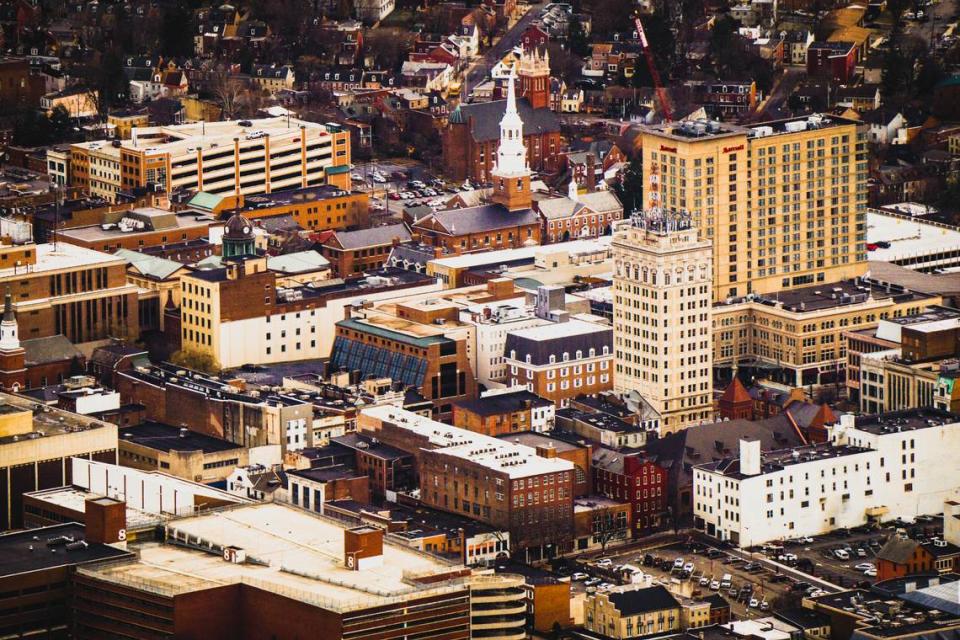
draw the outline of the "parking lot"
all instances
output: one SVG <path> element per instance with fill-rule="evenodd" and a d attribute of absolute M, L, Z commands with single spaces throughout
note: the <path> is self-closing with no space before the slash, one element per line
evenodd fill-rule
<path fill-rule="evenodd" d="M 415 161 L 395 160 L 393 161 L 381 161 L 357 164 L 352 171 L 353 188 L 370 194 L 372 211 L 386 217 L 397 217 L 405 207 L 424 205 L 439 208 L 464 186 L 449 184 L 433 174 L 421 164 Z"/>
<path fill-rule="evenodd" d="M 661 583 L 677 595 L 695 598 L 717 593 L 730 602 L 732 614 L 740 618 L 760 617 L 768 614 L 777 599 L 789 592 L 794 582 L 785 575 L 749 559 L 730 552 L 698 544 L 677 543 L 640 551 L 617 552 L 615 548 L 597 560 L 580 562 L 572 576 L 581 579 L 571 581 L 575 594 L 631 582 L 631 568 L 636 568 L 644 574 L 650 575 L 654 584 Z M 577 576 L 578 571 L 588 577 Z"/>
<path fill-rule="evenodd" d="M 896 534 L 898 530 L 921 542 L 942 533 L 942 518 L 921 517 L 915 522 L 894 521 L 877 528 L 866 527 L 850 530 L 842 529 L 826 535 L 799 541 L 785 541 L 779 551 L 776 544 L 757 550 L 773 560 L 785 555 L 784 563 L 806 573 L 823 579 L 842 587 L 850 587 L 860 583 L 876 581 L 876 575 L 867 572 L 867 564 L 876 567 L 876 557 L 890 536 Z"/>
<path fill-rule="evenodd" d="M 894 521 L 880 526 L 837 531 L 820 537 L 785 541 L 747 550 L 734 549 L 697 541 L 671 542 L 639 549 L 634 544 L 627 549 L 610 548 L 599 557 L 570 560 L 560 573 L 570 576 L 574 597 L 623 584 L 644 581 L 644 574 L 650 576 L 651 584 L 662 584 L 679 596 L 697 598 L 716 592 L 730 602 L 732 615 L 742 618 L 763 617 L 776 606 L 798 606 L 803 595 L 815 595 L 818 590 L 829 591 L 867 585 L 877 580 L 875 575 L 866 571 L 876 567 L 876 557 L 891 535 L 904 534 L 923 543 L 942 534 L 942 518 L 922 517 L 913 522 Z"/>

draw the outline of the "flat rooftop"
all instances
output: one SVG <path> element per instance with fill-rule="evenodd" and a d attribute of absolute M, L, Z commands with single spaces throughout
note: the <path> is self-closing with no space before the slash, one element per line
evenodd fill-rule
<path fill-rule="evenodd" d="M 87 416 L 77 414 L 46 405 L 39 409 L 36 401 L 29 398 L 0 393 L 0 413 L 11 413 L 19 411 L 33 411 L 32 428 L 31 433 L 0 437 L 0 446 L 23 441 L 28 439 L 47 438 L 95 429 L 110 429 L 115 431 L 117 427 L 110 423 L 100 421 Z"/>
<path fill-rule="evenodd" d="M 127 426 L 119 430 L 119 440 L 165 452 L 172 451 L 201 451 L 205 453 L 216 453 L 244 448 L 231 442 L 170 425 L 152 421 L 147 421 L 141 424 L 133 426 Z"/>
<path fill-rule="evenodd" d="M 883 300 L 892 298 L 895 302 L 900 303 L 930 298 L 932 295 L 912 291 L 899 286 L 884 287 L 862 278 L 857 280 L 846 280 L 830 283 L 825 283 L 781 291 L 773 294 L 753 294 L 748 297 L 730 298 L 714 306 L 721 307 L 752 302 L 783 309 L 796 313 L 806 313 L 866 303 L 871 300 Z"/>
<path fill-rule="evenodd" d="M 747 126 L 743 126 L 707 119 L 659 124 L 645 127 L 646 131 L 681 142 L 688 142 L 700 139 L 713 139 L 743 135 L 749 138 L 760 138 L 775 135 L 789 134 L 843 125 L 855 124 L 855 121 L 831 115 L 819 114 L 758 123 Z"/>
<path fill-rule="evenodd" d="M 221 148 L 225 151 L 233 148 L 235 138 L 246 139 L 270 137 L 271 146 L 288 143 L 301 136 L 301 127 L 311 130 L 328 131 L 326 125 L 280 116 L 276 117 L 237 121 L 199 122 L 189 124 L 135 128 L 131 139 L 123 140 L 121 144 L 122 148 L 159 154 L 165 152 L 176 154 L 216 147 Z"/>
<path fill-rule="evenodd" d="M 856 417 L 855 427 L 859 430 L 874 434 L 882 434 L 923 429 L 951 424 L 960 423 L 960 415 L 931 407 Z"/>
<path fill-rule="evenodd" d="M 136 548 L 140 555 L 139 561 L 89 569 L 84 572 L 98 579 L 121 584 L 139 584 L 141 588 L 165 595 L 173 595 L 239 582 L 335 611 L 345 611 L 371 607 L 403 597 L 426 597 L 431 594 L 465 589 L 461 583 L 441 582 L 427 587 L 407 581 L 412 577 L 448 574 L 459 566 L 384 539 L 383 565 L 356 571 L 346 568 L 344 560 L 344 525 L 297 508 L 279 504 L 259 504 L 221 511 L 214 514 L 181 519 L 167 524 L 167 544 L 147 543 Z M 248 562 L 242 564 L 225 562 L 219 549 L 229 546 L 244 549 Z M 186 538 L 214 548 L 209 552 L 179 546 L 175 540 Z"/>
<path fill-rule="evenodd" d="M 549 473 L 573 471 L 573 464 L 565 460 L 538 456 L 534 448 L 514 443 L 444 424 L 406 410 L 387 405 L 363 409 L 364 414 L 409 431 L 427 439 L 434 451 L 473 462 L 506 474 L 513 479 Z"/>
<path fill-rule="evenodd" d="M 26 493 L 24 495 L 51 505 L 83 513 L 85 509 L 86 499 L 102 497 L 100 494 L 94 493 L 82 488 L 73 486 L 65 486 L 56 488 Z M 158 520 L 172 518 L 172 514 L 156 514 L 138 509 L 127 503 L 126 508 L 126 525 L 128 530 L 151 526 L 157 524 Z"/>
<path fill-rule="evenodd" d="M 270 193 L 245 196 L 241 212 L 248 212 L 260 209 L 307 202 L 320 201 L 352 195 L 362 195 L 357 191 L 347 191 L 328 185 L 276 191 Z"/>
<path fill-rule="evenodd" d="M 901 215 L 894 215 L 874 209 L 867 209 L 867 244 L 882 242 L 891 244 L 888 248 L 878 246 L 875 250 L 869 252 L 870 261 L 890 262 L 934 254 L 949 250 L 960 249 L 960 230 L 925 220 L 919 217 L 907 218 Z"/>
<path fill-rule="evenodd" d="M 174 234 L 168 237 L 174 242 L 182 239 L 175 234 L 189 229 L 206 228 L 215 223 L 213 219 L 205 215 L 194 212 L 172 214 L 174 213 L 158 210 L 169 226 L 157 226 L 147 225 L 140 227 L 129 225 L 123 222 L 80 227 L 58 230 L 58 235 L 62 238 L 71 238 L 85 242 L 95 242 L 108 241 L 127 236 L 136 236 L 141 234 L 164 233 Z M 135 210 L 135 212 L 149 218 L 151 214 L 142 210 Z"/>
<path fill-rule="evenodd" d="M 95 265 L 124 264 L 123 260 L 112 255 L 60 241 L 56 247 L 51 243 L 44 243 L 35 245 L 36 255 L 36 263 L 24 267 L 0 269 L 0 279 L 23 277 L 23 275 L 50 272 L 60 272 L 80 268 L 88 268 Z"/>
<path fill-rule="evenodd" d="M 549 254 L 565 252 L 570 254 L 591 253 L 609 250 L 612 242 L 611 236 L 601 236 L 595 239 L 577 240 L 552 244 L 493 251 L 469 253 L 456 256 L 439 258 L 431 260 L 436 266 L 451 269 L 473 269 L 485 266 L 498 266 L 506 263 L 515 264 L 528 263 L 532 264 L 537 254 Z"/>
<path fill-rule="evenodd" d="M 520 330 L 512 331 L 511 334 L 521 339 L 536 341 L 543 341 L 566 338 L 573 336 L 612 331 L 612 326 L 572 319 L 565 322 L 556 322 Z"/>
<path fill-rule="evenodd" d="M 0 577 L 7 577 L 30 572 L 41 571 L 63 566 L 71 566 L 111 559 L 129 558 L 134 556 L 130 552 L 103 544 L 80 542 L 85 540 L 85 529 L 82 524 L 68 523 L 64 524 L 4 534 L 0 534 Z"/>
<path fill-rule="evenodd" d="M 761 473 L 756 476 L 747 476 L 741 473 L 739 457 L 728 458 L 697 466 L 700 468 L 733 478 L 742 479 L 749 477 L 760 477 L 765 474 L 778 472 L 789 466 L 821 460 L 831 459 L 860 454 L 871 450 L 863 447 L 845 446 L 838 446 L 825 443 L 787 449 L 761 452 Z"/>

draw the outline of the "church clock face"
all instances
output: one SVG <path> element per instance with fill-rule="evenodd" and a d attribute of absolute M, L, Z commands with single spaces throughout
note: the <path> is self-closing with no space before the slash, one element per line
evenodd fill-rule
<path fill-rule="evenodd" d="M 248 226 L 244 226 L 243 228 L 243 232 L 244 234 L 248 234 L 250 233 L 250 229 Z"/>

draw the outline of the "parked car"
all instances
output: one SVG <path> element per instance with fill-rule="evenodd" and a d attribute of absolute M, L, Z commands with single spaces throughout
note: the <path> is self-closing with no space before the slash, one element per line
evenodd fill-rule
<path fill-rule="evenodd" d="M 700 578 L 699 582 L 699 586 L 704 587 L 708 586 L 710 583 L 710 578 L 706 576 L 704 576 Z"/>
<path fill-rule="evenodd" d="M 759 604 L 759 600 L 755 598 L 751 598 L 749 601 L 748 606 L 751 608 L 758 608 L 760 603 Z"/>
<path fill-rule="evenodd" d="M 839 560 L 849 560 L 849 553 L 844 549 L 836 549 L 833 553 L 835 558 Z"/>
<path fill-rule="evenodd" d="M 584 582 L 584 585 L 590 587 L 590 586 L 594 586 L 599 584 L 603 581 L 602 580 L 598 578 L 590 578 Z"/>
<path fill-rule="evenodd" d="M 673 562 L 673 569 L 679 570 L 683 569 L 684 565 L 684 559 L 681 557 L 677 557 Z"/>
<path fill-rule="evenodd" d="M 759 607 L 762 611 L 766 611 L 769 610 L 770 606 L 768 602 L 766 600 L 762 600 L 759 605 Z"/>
<path fill-rule="evenodd" d="M 877 570 L 874 568 L 862 572 L 865 577 L 876 577 L 877 575 Z"/>
<path fill-rule="evenodd" d="M 864 571 L 875 568 L 873 564 L 868 562 L 859 563 L 853 567 L 859 571 Z"/>
<path fill-rule="evenodd" d="M 610 558 L 602 558 L 595 562 L 596 566 L 601 567 L 610 567 L 613 563 Z"/>
<path fill-rule="evenodd" d="M 723 556 L 725 554 L 720 549 L 711 548 L 706 551 L 706 557 L 713 559 Z"/>
<path fill-rule="evenodd" d="M 709 586 L 710 590 L 715 591 L 719 591 L 721 587 L 721 583 L 717 580 L 714 580 L 710 581 Z"/>
<path fill-rule="evenodd" d="M 867 553 L 865 549 L 862 547 L 858 547 L 856 550 L 856 554 L 858 558 L 863 558 L 867 557 Z"/>
<path fill-rule="evenodd" d="M 683 571 L 689 574 L 692 574 L 695 568 L 694 564 L 691 562 L 687 562 L 683 567 Z"/>
<path fill-rule="evenodd" d="M 737 598 L 738 592 L 737 588 L 731 587 L 728 592 L 728 596 L 731 598 Z"/>
<path fill-rule="evenodd" d="M 778 556 L 777 559 L 778 561 L 783 563 L 788 564 L 796 563 L 798 559 L 797 555 L 793 553 L 786 553 Z"/>

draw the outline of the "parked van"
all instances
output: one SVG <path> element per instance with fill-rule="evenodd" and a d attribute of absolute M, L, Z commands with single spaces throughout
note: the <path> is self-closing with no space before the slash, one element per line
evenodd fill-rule
<path fill-rule="evenodd" d="M 721 577 L 720 588 L 727 589 L 731 588 L 732 578 L 731 574 L 727 573 Z"/>

